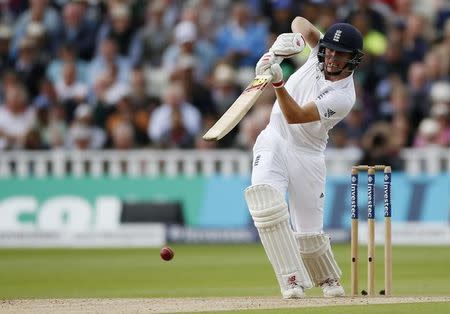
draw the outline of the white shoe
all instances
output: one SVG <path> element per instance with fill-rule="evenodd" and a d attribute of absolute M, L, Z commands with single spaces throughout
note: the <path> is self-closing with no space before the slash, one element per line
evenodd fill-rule
<path fill-rule="evenodd" d="M 324 297 L 341 297 L 345 295 L 344 289 L 343 288 L 340 284 L 338 280 L 334 279 L 328 279 L 325 281 L 320 285 L 322 289 Z"/>
<path fill-rule="evenodd" d="M 288 289 L 282 292 L 283 298 L 284 299 L 293 299 L 304 298 L 305 296 L 304 290 L 302 286 L 298 285 L 295 283 L 291 284 L 290 284 Z"/>

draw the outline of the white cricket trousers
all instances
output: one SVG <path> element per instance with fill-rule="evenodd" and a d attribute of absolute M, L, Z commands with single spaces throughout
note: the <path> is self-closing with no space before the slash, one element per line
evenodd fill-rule
<path fill-rule="evenodd" d="M 323 230 L 323 216 L 326 170 L 324 154 L 296 146 L 288 142 L 283 138 L 272 127 L 267 127 L 258 137 L 253 149 L 253 167 L 251 180 L 252 185 L 261 184 L 269 184 L 279 190 L 283 195 L 287 195 L 292 227 L 296 234 L 315 233 L 321 233 Z"/>

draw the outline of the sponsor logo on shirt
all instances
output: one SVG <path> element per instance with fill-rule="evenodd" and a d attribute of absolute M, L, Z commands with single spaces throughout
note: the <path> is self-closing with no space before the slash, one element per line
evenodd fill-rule
<path fill-rule="evenodd" d="M 320 94 L 317 98 L 319 100 L 320 100 L 330 91 L 324 91 L 324 92 Z"/>
<path fill-rule="evenodd" d="M 328 108 L 324 115 L 326 118 L 329 118 L 335 114 L 336 112 Z"/>
<path fill-rule="evenodd" d="M 255 167 L 258 166 L 260 159 L 261 155 L 258 155 L 255 157 L 254 164 Z"/>

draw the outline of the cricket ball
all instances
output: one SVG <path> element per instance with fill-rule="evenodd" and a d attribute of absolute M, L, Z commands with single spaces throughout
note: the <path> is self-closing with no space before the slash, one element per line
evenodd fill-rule
<path fill-rule="evenodd" d="M 163 247 L 160 251 L 160 255 L 162 259 L 166 261 L 170 261 L 174 256 L 174 254 L 173 250 L 169 247 Z"/>

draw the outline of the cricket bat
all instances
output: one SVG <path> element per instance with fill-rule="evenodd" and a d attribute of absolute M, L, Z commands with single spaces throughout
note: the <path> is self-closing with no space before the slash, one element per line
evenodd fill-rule
<path fill-rule="evenodd" d="M 218 141 L 231 131 L 241 120 L 251 108 L 267 86 L 272 81 L 272 75 L 268 74 L 262 74 L 256 76 L 250 84 L 246 87 L 242 93 L 221 117 L 207 132 L 202 138 L 206 140 L 213 140 Z"/>

